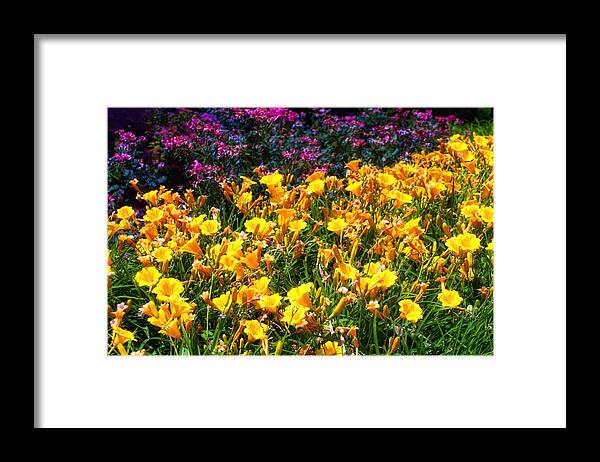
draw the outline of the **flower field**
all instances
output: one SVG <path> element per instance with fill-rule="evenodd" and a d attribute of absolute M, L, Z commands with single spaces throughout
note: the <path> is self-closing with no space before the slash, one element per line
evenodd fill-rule
<path fill-rule="evenodd" d="M 450 129 L 461 124 L 457 117 L 433 117 L 430 111 L 364 110 L 355 116 L 336 116 L 323 109 L 305 117 L 290 109 L 221 109 L 210 112 L 160 111 L 144 136 L 121 130 L 115 134 L 114 149 L 109 158 L 108 252 L 108 355 L 404 355 L 493 354 L 493 135 Z"/>

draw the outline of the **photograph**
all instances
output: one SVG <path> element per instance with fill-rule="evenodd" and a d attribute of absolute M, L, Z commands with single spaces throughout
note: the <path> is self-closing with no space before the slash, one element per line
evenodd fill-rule
<path fill-rule="evenodd" d="M 493 108 L 429 108 L 167 107 L 142 108 L 108 107 L 107 192 L 107 355 L 282 355 L 286 356 L 444 355 L 494 355 L 494 153 Z"/>
<path fill-rule="evenodd" d="M 276 34 L 36 34 L 34 41 L 34 428 L 221 429 L 445 429 L 566 428 L 566 34 Z M 175 385 L 194 392 L 177 406 L 156 405 L 157 390 L 171 390 Z M 278 396 L 301 394 L 307 404 L 279 407 Z M 271 412 L 244 412 L 249 407 L 274 402 Z"/>

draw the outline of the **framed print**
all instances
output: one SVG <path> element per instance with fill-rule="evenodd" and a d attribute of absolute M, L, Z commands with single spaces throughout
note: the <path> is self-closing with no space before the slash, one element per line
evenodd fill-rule
<path fill-rule="evenodd" d="M 34 36 L 35 222 L 35 427 L 425 427 L 566 427 L 566 182 L 566 36 L 362 36 L 277 37 L 40 35 Z M 178 405 L 156 402 L 156 396 L 177 389 Z M 248 403 L 268 412 L 248 411 Z"/>

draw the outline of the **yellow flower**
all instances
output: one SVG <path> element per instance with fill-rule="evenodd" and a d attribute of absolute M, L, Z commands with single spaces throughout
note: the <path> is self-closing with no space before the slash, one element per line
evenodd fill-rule
<path fill-rule="evenodd" d="M 254 269 L 259 269 L 260 265 L 261 257 L 262 247 L 258 246 L 253 252 L 248 252 L 242 260 L 249 268 Z"/>
<path fill-rule="evenodd" d="M 236 239 L 236 240 L 229 242 L 227 246 L 226 255 L 232 256 L 238 258 L 238 259 L 243 257 L 243 255 L 244 255 L 242 251 L 243 241 L 239 239 Z"/>
<path fill-rule="evenodd" d="M 440 182 L 434 182 L 427 183 L 426 188 L 429 197 L 432 199 L 436 198 L 440 193 L 447 190 L 447 188 L 445 184 Z"/>
<path fill-rule="evenodd" d="M 483 136 L 475 135 L 474 138 L 475 141 L 478 146 L 484 147 L 488 145 L 488 138 Z"/>
<path fill-rule="evenodd" d="M 389 188 L 396 184 L 397 180 L 394 176 L 388 173 L 380 173 L 376 176 L 378 181 L 384 188 Z"/>
<path fill-rule="evenodd" d="M 124 206 L 117 210 L 117 217 L 121 219 L 127 219 L 131 218 L 134 214 L 135 213 L 132 207 L 128 206 Z"/>
<path fill-rule="evenodd" d="M 402 229 L 404 233 L 418 236 L 420 235 L 424 232 L 423 228 L 420 227 L 419 224 L 421 217 L 416 217 L 418 218 L 412 219 L 410 220 L 403 225 Z"/>
<path fill-rule="evenodd" d="M 438 300 L 441 301 L 443 306 L 446 307 L 453 308 L 459 305 L 463 300 L 463 299 L 456 290 L 451 290 L 443 289 L 441 293 L 438 296 Z"/>
<path fill-rule="evenodd" d="M 368 262 L 363 268 L 363 272 L 371 276 L 383 270 L 382 266 L 380 262 Z"/>
<path fill-rule="evenodd" d="M 291 304 L 308 308 L 312 308 L 312 303 L 309 295 L 310 289 L 314 287 L 313 283 L 309 282 L 293 288 L 287 292 L 287 296 Z"/>
<path fill-rule="evenodd" d="M 396 201 L 401 203 L 399 204 L 402 204 L 409 203 L 413 201 L 413 197 L 409 194 L 399 192 L 397 196 L 396 197 Z"/>
<path fill-rule="evenodd" d="M 224 255 L 220 258 L 219 263 L 219 267 L 227 271 L 235 272 L 238 266 L 241 265 L 240 261 L 234 257 L 228 255 Z"/>
<path fill-rule="evenodd" d="M 200 233 L 200 227 L 204 220 L 205 220 L 206 216 L 207 215 L 203 214 L 193 219 L 187 224 L 187 226 L 189 231 L 193 233 Z"/>
<path fill-rule="evenodd" d="M 205 220 L 200 226 L 200 231 L 201 231 L 203 235 L 212 235 L 216 234 L 219 230 L 220 229 L 220 225 L 218 221 L 214 220 Z"/>
<path fill-rule="evenodd" d="M 347 226 L 347 223 L 345 219 L 341 218 L 337 218 L 330 220 L 327 227 L 328 230 L 334 232 L 339 235 Z"/>
<path fill-rule="evenodd" d="M 268 288 L 268 286 L 271 280 L 270 278 L 263 276 L 255 281 L 251 284 L 251 288 L 255 289 L 257 291 L 261 294 L 267 294 Z"/>
<path fill-rule="evenodd" d="M 468 145 L 465 143 L 461 141 L 455 141 L 449 144 L 451 149 L 460 153 L 469 151 L 468 150 Z"/>
<path fill-rule="evenodd" d="M 153 287 L 158 281 L 162 275 L 155 267 L 151 266 L 144 268 L 135 274 L 135 280 L 139 286 L 144 286 Z"/>
<path fill-rule="evenodd" d="M 471 162 L 475 159 L 475 155 L 470 151 L 465 151 L 467 152 L 463 152 L 459 153 L 460 160 L 464 163 L 463 165 L 467 166 L 470 170 L 469 169 L 470 173 L 475 173 L 474 168 L 474 164 Z"/>
<path fill-rule="evenodd" d="M 265 237 L 272 233 L 272 225 L 264 219 L 257 217 L 245 221 L 244 226 L 247 232 L 254 234 L 257 237 Z"/>
<path fill-rule="evenodd" d="M 389 190 L 385 189 L 382 191 L 382 195 L 385 200 L 394 200 L 394 206 L 399 207 L 404 204 L 412 202 L 413 198 L 410 194 L 403 193 L 397 190 Z"/>
<path fill-rule="evenodd" d="M 232 305 L 232 295 L 230 291 L 228 291 L 218 297 L 214 298 L 212 301 L 216 308 L 223 313 L 227 313 L 230 309 Z"/>
<path fill-rule="evenodd" d="M 127 342 L 135 340 L 133 333 L 129 331 L 116 326 L 113 329 L 114 336 L 113 341 L 113 345 L 121 345 Z"/>
<path fill-rule="evenodd" d="M 493 240 L 486 246 L 486 250 L 492 251 L 493 253 L 494 249 L 494 244 Z"/>
<path fill-rule="evenodd" d="M 158 236 L 158 229 L 156 225 L 152 223 L 147 223 L 145 226 L 140 229 L 140 233 L 142 233 L 147 239 L 152 240 L 156 239 Z"/>
<path fill-rule="evenodd" d="M 324 175 L 325 177 L 325 172 L 321 170 L 316 170 L 318 171 L 315 171 L 307 177 L 306 177 L 305 181 L 308 183 L 318 179 L 323 179 Z"/>
<path fill-rule="evenodd" d="M 274 211 L 278 214 L 278 224 L 281 226 L 292 219 L 296 216 L 296 212 L 294 209 L 282 208 L 283 209 L 278 209 Z"/>
<path fill-rule="evenodd" d="M 372 278 L 374 283 L 377 287 L 381 287 L 385 289 L 389 289 L 393 285 L 394 285 L 397 279 L 397 274 L 395 271 L 385 270 L 378 273 L 375 273 Z"/>
<path fill-rule="evenodd" d="M 159 247 L 152 252 L 152 256 L 158 261 L 161 262 L 170 261 L 172 258 L 172 251 L 170 248 L 166 247 Z"/>
<path fill-rule="evenodd" d="M 242 175 L 240 175 L 241 180 L 242 178 L 243 184 L 250 186 L 256 184 L 252 179 Z"/>
<path fill-rule="evenodd" d="M 480 215 L 482 220 L 487 223 L 493 223 L 494 219 L 494 214 L 493 207 L 489 206 L 482 206 L 480 209 Z"/>
<path fill-rule="evenodd" d="M 319 179 L 318 179 L 309 183 L 309 184 L 307 188 L 307 192 L 311 194 L 315 194 L 318 196 L 322 195 L 324 191 L 324 188 L 325 184 L 323 180 Z"/>
<path fill-rule="evenodd" d="M 153 190 L 146 193 L 141 198 L 148 202 L 152 205 L 157 205 L 158 199 L 158 192 L 157 190 Z"/>
<path fill-rule="evenodd" d="M 418 321 L 423 318 L 423 312 L 420 306 L 416 303 L 410 300 L 403 300 L 399 302 L 400 308 L 400 317 L 407 320 L 412 323 L 416 323 Z"/>
<path fill-rule="evenodd" d="M 155 222 L 159 222 L 163 219 L 164 215 L 164 212 L 160 208 L 154 207 L 147 211 L 143 218 L 145 223 Z"/>
<path fill-rule="evenodd" d="M 332 342 L 333 341 L 327 341 L 321 348 L 317 349 L 316 354 L 319 355 L 343 355 L 344 351 L 343 347 L 336 341 Z"/>
<path fill-rule="evenodd" d="M 347 186 L 344 190 L 348 191 L 357 196 L 359 196 L 363 193 L 362 187 L 362 183 L 359 181 L 349 181 Z"/>
<path fill-rule="evenodd" d="M 182 282 L 177 279 L 173 278 L 162 278 L 155 287 L 152 292 L 156 294 L 159 300 L 164 301 L 168 301 L 172 298 L 176 298 L 183 292 L 184 288 Z"/>
<path fill-rule="evenodd" d="M 182 337 L 178 324 L 177 319 L 172 319 L 163 324 L 159 332 L 173 338 L 177 339 L 181 339 Z"/>
<path fill-rule="evenodd" d="M 150 317 L 158 317 L 159 315 L 158 310 L 154 301 L 149 301 L 149 302 L 143 305 L 141 309 L 142 314 L 143 314 Z"/>
<path fill-rule="evenodd" d="M 222 255 L 221 252 L 222 245 L 217 243 L 207 249 L 206 255 L 211 259 L 215 261 Z"/>
<path fill-rule="evenodd" d="M 260 180 L 260 183 L 264 184 L 268 186 L 279 186 L 283 180 L 283 176 L 277 171 L 273 173 L 268 175 L 263 176 Z"/>
<path fill-rule="evenodd" d="M 461 207 L 461 214 L 467 218 L 474 218 L 474 219 L 478 218 L 478 215 L 480 211 L 480 208 L 478 204 L 469 204 Z"/>
<path fill-rule="evenodd" d="M 169 215 L 174 218 L 178 218 L 180 213 L 180 212 L 176 205 L 172 203 L 168 203 L 170 204 L 167 204 L 162 207 L 165 213 Z"/>
<path fill-rule="evenodd" d="M 245 192 L 241 194 L 240 195 L 236 204 L 238 207 L 242 208 L 251 203 L 252 201 L 252 192 Z"/>
<path fill-rule="evenodd" d="M 354 281 L 359 274 L 358 270 L 351 265 L 344 262 L 339 262 L 336 268 L 336 272 L 338 272 L 343 280 L 349 280 Z"/>
<path fill-rule="evenodd" d="M 474 235 L 470 233 L 464 233 L 453 237 L 447 240 L 446 243 L 447 248 L 451 250 L 455 254 L 459 254 L 477 250 L 480 248 L 480 239 Z"/>
<path fill-rule="evenodd" d="M 276 293 L 276 294 L 265 296 L 257 301 L 259 307 L 271 313 L 277 313 L 277 308 L 281 305 L 282 296 Z"/>
<path fill-rule="evenodd" d="M 186 299 L 179 297 L 175 297 L 170 300 L 170 307 L 171 313 L 173 318 L 180 317 L 185 318 L 189 318 L 193 310 L 195 305 L 193 305 L 187 302 Z"/>
<path fill-rule="evenodd" d="M 283 201 L 285 193 L 286 193 L 286 188 L 285 188 L 281 186 L 276 186 L 268 185 L 267 189 L 270 195 L 269 200 L 270 204 L 279 204 Z"/>
<path fill-rule="evenodd" d="M 359 280 L 359 282 L 357 286 L 360 293 L 364 295 L 366 295 L 375 285 L 373 278 L 362 276 Z"/>
<path fill-rule="evenodd" d="M 306 313 L 308 309 L 304 307 L 295 305 L 288 305 L 282 315 L 281 320 L 287 324 L 297 327 L 301 326 L 305 322 Z"/>
<path fill-rule="evenodd" d="M 354 172 L 358 171 L 361 160 L 359 159 L 355 160 L 353 160 L 347 163 L 346 166 L 349 169 L 353 172 Z"/>
<path fill-rule="evenodd" d="M 163 328 L 172 318 L 171 314 L 169 310 L 169 306 L 168 303 L 163 303 L 158 310 L 153 316 L 149 317 L 148 322 L 156 327 Z"/>
<path fill-rule="evenodd" d="M 255 288 L 249 287 L 243 284 L 238 291 L 236 299 L 236 303 L 239 305 L 243 305 L 249 303 L 253 301 L 257 301 L 261 296 L 261 294 Z"/>
<path fill-rule="evenodd" d="M 171 190 L 168 190 L 159 195 L 160 199 L 162 199 L 165 203 L 169 203 L 169 204 L 173 203 L 175 196 Z"/>
<path fill-rule="evenodd" d="M 198 257 L 202 257 L 203 256 L 203 252 L 198 243 L 196 237 L 194 237 L 187 242 L 180 248 L 180 252 L 187 252 L 192 254 Z"/>
<path fill-rule="evenodd" d="M 266 333 L 268 330 L 268 326 L 256 320 L 249 321 L 245 321 L 245 327 L 244 331 L 248 336 L 248 342 L 251 343 L 256 340 L 260 340 L 267 339 Z"/>
<path fill-rule="evenodd" d="M 299 219 L 301 220 L 294 220 L 290 221 L 289 225 L 288 225 L 290 230 L 294 232 L 299 232 L 307 227 L 307 223 L 303 220 Z"/>

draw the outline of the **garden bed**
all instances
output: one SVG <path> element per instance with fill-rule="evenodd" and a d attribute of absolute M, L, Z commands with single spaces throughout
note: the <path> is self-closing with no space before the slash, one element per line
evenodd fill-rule
<path fill-rule="evenodd" d="M 148 109 L 145 122 L 116 130 L 108 159 L 109 354 L 262 355 L 388 355 L 493 354 L 493 139 L 490 120 L 465 124 L 456 114 L 435 115 L 432 110 L 398 109 L 356 109 L 344 115 L 328 109 L 294 110 L 284 108 Z"/>

